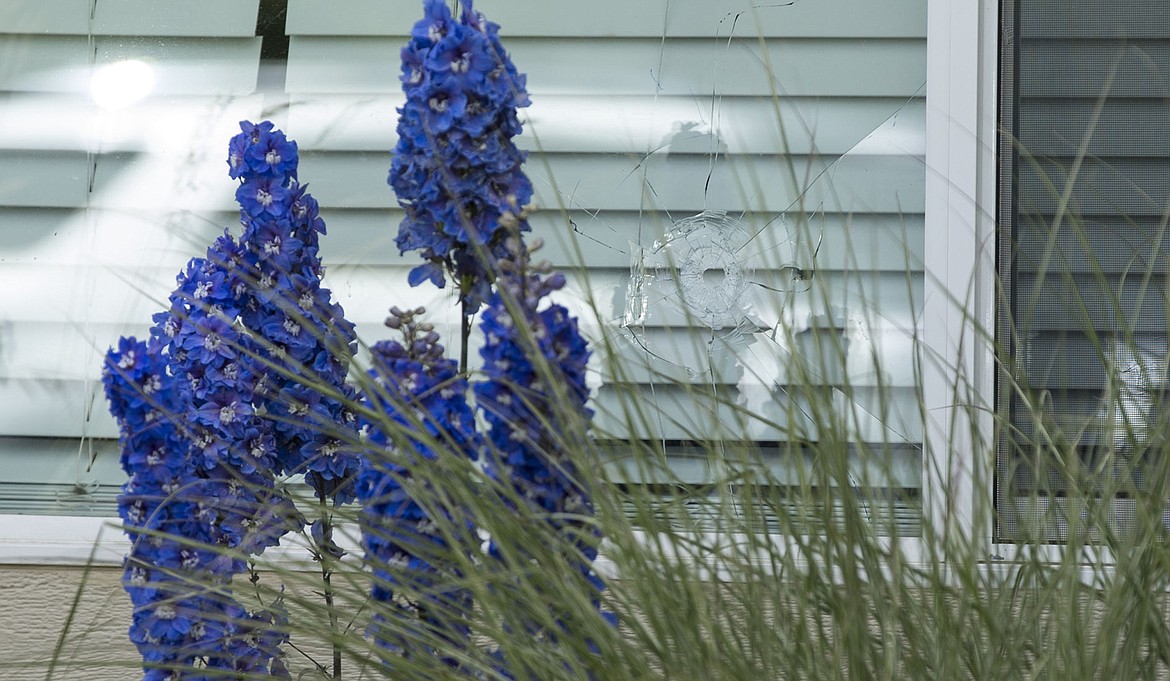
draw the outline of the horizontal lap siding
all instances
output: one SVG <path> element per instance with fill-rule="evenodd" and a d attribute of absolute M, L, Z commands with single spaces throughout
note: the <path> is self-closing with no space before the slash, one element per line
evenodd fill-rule
<path fill-rule="evenodd" d="M 172 216 L 161 222 L 150 216 L 128 216 L 116 207 L 87 210 L 49 207 L 43 203 L 33 207 L 0 207 L 0 264 L 84 264 L 96 256 L 105 264 L 135 269 L 139 263 L 125 264 L 126 251 L 110 241 L 115 237 L 133 239 L 144 253 L 143 261 L 174 271 L 223 229 L 239 220 L 226 199 L 215 197 L 224 209 Z M 903 273 L 921 268 L 924 222 L 921 215 L 873 214 L 829 214 L 821 224 L 825 242 L 838 244 L 839 248 L 823 249 L 816 257 L 818 267 L 828 272 L 853 268 L 873 275 L 878 272 Z M 589 211 L 578 209 L 563 213 L 553 210 L 537 211 L 530 220 L 533 233 L 547 242 L 541 256 L 561 268 L 572 267 L 583 260 L 595 268 L 629 269 L 629 242 L 639 240 L 639 230 L 651 227 L 636 211 Z M 332 209 L 325 216 L 329 233 L 325 238 L 331 263 L 341 265 L 413 266 L 418 260 L 414 253 L 401 254 L 393 244 L 395 228 L 403 216 L 401 209 Z M 749 225 L 765 225 L 775 215 L 749 212 L 739 218 Z M 88 248 L 78 234 L 89 225 L 100 237 Z M 778 235 L 772 244 L 792 243 L 792 239 Z"/>
<path fill-rule="evenodd" d="M 921 160 L 903 156 L 849 156 L 833 169 L 828 165 L 836 159 L 771 157 L 760 161 L 739 156 L 720 163 L 705 194 L 710 159 L 700 155 L 649 162 L 655 169 L 648 179 L 653 189 L 653 201 L 646 201 L 639 158 L 622 155 L 582 154 L 546 154 L 531 159 L 525 170 L 535 186 L 537 205 L 548 209 L 567 208 L 629 211 L 656 207 L 681 217 L 718 205 L 719 209 L 735 212 L 760 210 L 781 214 L 803 195 L 810 211 L 823 203 L 825 211 L 856 211 L 919 215 L 923 209 L 922 192 L 912 193 L 905 191 L 925 176 Z M 396 204 L 394 194 L 383 189 L 388 165 L 386 154 L 358 152 L 304 153 L 301 172 L 323 204 L 344 208 L 389 208 Z M 806 186 L 804 180 L 828 170 L 833 181 Z"/>
<path fill-rule="evenodd" d="M 254 37 L 259 0 L 201 0 L 197 4 L 180 0 L 119 0 L 115 2 L 93 2 L 89 0 L 6 0 L 4 23 L 0 28 L 4 33 L 19 34 L 128 36 Z"/>
<path fill-rule="evenodd" d="M 757 96 L 670 95 L 643 93 L 600 97 L 580 94 L 544 94 L 519 113 L 529 132 L 514 139 L 520 148 L 533 152 L 563 153 L 644 154 L 680 134 L 677 122 L 706 122 L 716 110 L 720 125 L 733 133 L 722 140 L 728 152 L 758 157 L 787 153 L 838 155 L 847 152 L 861 139 L 861 135 L 879 126 L 892 111 L 908 103 L 906 97 L 844 98 L 827 107 L 819 96 L 769 98 Z M 395 127 L 387 124 L 387 116 L 404 102 L 400 92 L 371 95 L 300 94 L 292 104 L 289 123 L 299 129 L 298 145 L 315 151 L 374 151 L 388 153 L 397 140 Z M 698 131 L 682 133 L 679 142 L 693 153 L 707 153 L 704 143 L 710 138 Z M 921 126 L 924 110 L 921 100 L 899 112 L 908 127 Z M 784 138 L 786 130 L 797 133 Z M 805 131 L 816 130 L 815 137 Z"/>
<path fill-rule="evenodd" d="M 255 90 L 260 44 L 259 38 L 226 38 L 83 36 L 51 36 L 0 34 L 0 54 L 6 57 L 0 64 L 0 90 L 13 93 L 64 92 L 88 93 L 95 68 L 125 60 L 142 60 L 156 70 L 155 93 L 162 95 L 245 95 Z"/>
<path fill-rule="evenodd" d="M 767 53 L 760 53 L 758 40 L 750 36 L 728 42 L 705 39 L 618 38 L 577 39 L 511 38 L 505 33 L 506 49 L 527 76 L 534 95 L 542 88 L 550 94 L 609 96 L 658 92 L 662 95 L 697 95 L 715 92 L 725 95 L 769 96 L 773 85 L 785 96 L 911 97 L 920 91 L 923 80 L 918 76 L 923 41 L 910 39 L 887 39 L 868 41 L 833 39 L 767 40 Z M 293 37 L 290 46 L 288 85 L 291 91 L 340 94 L 397 92 L 399 85 L 394 68 L 404 39 L 391 37 Z"/>

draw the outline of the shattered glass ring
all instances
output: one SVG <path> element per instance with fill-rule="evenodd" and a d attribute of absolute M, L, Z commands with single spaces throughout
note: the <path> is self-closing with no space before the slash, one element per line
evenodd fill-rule
<path fill-rule="evenodd" d="M 669 326 L 699 323 L 713 329 L 737 329 L 745 323 L 751 269 L 744 261 L 744 245 L 752 236 L 740 221 L 730 218 L 723 211 L 705 211 L 697 215 L 677 221 L 673 229 L 646 250 L 633 244 L 630 282 L 624 326 L 647 324 L 647 316 L 659 316 L 657 324 Z"/>
<path fill-rule="evenodd" d="M 747 289 L 742 264 L 736 260 L 736 254 L 729 249 L 726 244 L 716 242 L 693 248 L 687 253 L 685 261 L 677 263 L 679 289 L 685 306 L 708 326 L 721 327 L 733 322 L 731 313 L 739 308 Z"/>

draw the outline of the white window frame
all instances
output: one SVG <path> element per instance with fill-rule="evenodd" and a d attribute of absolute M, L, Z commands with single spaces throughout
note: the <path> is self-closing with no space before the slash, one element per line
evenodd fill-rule
<path fill-rule="evenodd" d="M 1006 554 L 1008 547 L 992 547 L 991 501 L 995 451 L 991 440 L 995 383 L 993 343 L 976 329 L 994 330 L 996 141 L 997 117 L 998 3 L 992 0 L 927 0 L 927 66 L 925 292 L 920 322 L 924 404 L 926 417 L 923 483 L 925 522 L 941 537 L 963 536 L 985 544 L 987 557 Z M 119 565 L 130 546 L 116 518 L 0 514 L 0 565 Z M 896 539 L 909 561 L 919 564 L 929 559 L 920 539 Z M 956 394 L 951 385 L 969 385 L 973 390 Z"/>
<path fill-rule="evenodd" d="M 984 543 L 985 550 L 970 555 L 1002 556 L 992 545 L 993 531 L 995 362 L 994 347 L 998 97 L 999 3 L 992 0 L 961 2 L 930 0 L 928 7 L 927 58 L 925 287 L 923 310 L 923 395 L 926 422 L 923 482 L 927 520 L 939 539 L 965 538 Z"/>

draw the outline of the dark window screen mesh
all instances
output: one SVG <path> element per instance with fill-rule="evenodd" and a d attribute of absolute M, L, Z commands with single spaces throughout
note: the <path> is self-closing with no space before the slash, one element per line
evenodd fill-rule
<path fill-rule="evenodd" d="M 1152 517 L 1168 524 L 1166 464 L 1170 457 L 1170 413 L 1167 409 L 1167 311 L 1170 235 L 1166 222 L 1170 189 L 1170 3 L 1163 0 L 1004 0 L 1001 33 L 1000 268 L 1004 294 L 997 337 L 1003 360 L 998 404 L 1008 426 L 1000 438 L 997 472 L 998 540 L 1064 541 L 1084 528 L 1084 539 L 1101 540 L 1103 532 L 1124 532 L 1127 524 Z"/>

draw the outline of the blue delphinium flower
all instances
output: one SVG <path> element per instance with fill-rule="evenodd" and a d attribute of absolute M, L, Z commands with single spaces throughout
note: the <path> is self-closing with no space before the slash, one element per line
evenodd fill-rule
<path fill-rule="evenodd" d="M 371 386 L 363 396 L 364 405 L 381 418 L 362 418 L 368 445 L 358 483 L 358 494 L 363 506 L 361 518 L 366 559 L 373 571 L 372 599 L 381 605 L 374 618 L 372 633 L 390 665 L 394 655 L 409 657 L 437 656 L 451 666 L 457 666 L 456 653 L 468 646 L 471 599 L 469 591 L 458 586 L 458 568 L 442 561 L 445 552 L 454 549 L 438 525 L 466 529 L 465 549 L 474 536 L 474 530 L 458 509 L 443 509 L 444 517 L 436 519 L 417 501 L 418 488 L 412 488 L 413 468 L 452 455 L 476 458 L 481 446 L 473 412 L 467 401 L 468 386 L 455 361 L 445 358 L 438 335 L 430 324 L 419 320 L 423 308 L 405 311 L 394 307 L 386 325 L 402 332 L 403 341 L 383 341 L 372 346 Z M 421 628 L 425 639 L 443 641 L 441 648 L 401 635 L 401 631 Z M 393 423 L 393 436 L 386 428 Z M 402 616 L 392 623 L 397 611 Z"/>
<path fill-rule="evenodd" d="M 214 573 L 223 581 L 217 600 L 202 604 L 203 630 L 214 632 L 198 655 L 206 667 L 244 673 L 268 673 L 275 662 L 276 648 L 258 648 L 260 639 L 251 634 L 260 621 L 274 622 L 272 614 L 264 611 L 249 613 L 245 619 L 234 614 L 248 611 L 231 597 L 230 578 L 247 570 L 245 559 L 277 544 L 283 535 L 303 522 L 290 501 L 274 488 L 278 467 L 272 424 L 256 412 L 257 386 L 263 375 L 255 361 L 259 346 L 235 321 L 249 302 L 247 275 L 240 265 L 246 251 L 226 233 L 208 249 L 206 257 L 192 260 L 178 278 L 170 309 L 156 316 L 152 343 L 167 362 L 167 372 L 177 381 L 178 413 L 188 446 L 172 455 L 185 458 L 198 482 L 190 487 L 190 522 L 178 534 L 179 540 L 208 546 L 207 563 L 183 563 L 178 574 Z"/>
<path fill-rule="evenodd" d="M 418 250 L 426 262 L 409 273 L 412 286 L 429 280 L 441 287 L 449 274 L 457 283 L 467 314 L 476 312 L 489 295 L 494 275 L 491 260 L 502 255 L 502 243 L 513 227 L 528 228 L 518 217 L 532 199 L 532 185 L 520 168 L 526 156 L 511 140 L 522 131 L 516 108 L 529 105 L 524 76 L 517 71 L 501 45 L 497 26 L 472 9 L 471 0 L 463 0 L 461 16 L 456 20 L 443 0 L 424 0 L 424 17 L 414 25 L 410 42 L 402 50 L 402 83 L 407 101 L 399 111 L 398 140 L 388 180 L 406 213 L 396 240 L 401 251 Z"/>
<path fill-rule="evenodd" d="M 498 262 L 497 292 L 489 299 L 480 326 L 486 340 L 481 350 L 486 381 L 474 385 L 476 400 L 489 427 L 486 466 L 488 476 L 511 487 L 517 497 L 529 506 L 520 517 L 546 517 L 552 528 L 572 546 L 581 576 L 597 592 L 593 602 L 599 607 L 604 583 L 592 568 L 599 540 L 590 518 L 594 507 L 570 449 L 574 432 L 582 435 L 593 413 L 586 405 L 589 395 L 585 373 L 590 352 L 574 318 L 565 307 L 547 300 L 548 296 L 565 285 L 564 275 L 549 272 L 547 265 L 533 266 L 528 249 L 517 234 L 504 243 L 509 256 Z M 490 553 L 522 565 L 523 556 L 502 556 L 505 549 L 492 542 Z M 562 631 L 543 632 L 550 641 L 572 628 L 558 613 Z M 612 613 L 602 613 L 613 624 Z"/>
<path fill-rule="evenodd" d="M 134 607 L 129 635 L 144 658 L 144 679 L 194 678 L 196 667 L 240 673 L 278 674 L 278 644 L 262 648 L 241 631 L 239 614 L 247 611 L 231 597 L 230 579 L 240 565 L 221 551 L 225 547 L 242 549 L 269 544 L 270 535 L 263 529 L 278 515 L 261 491 L 248 490 L 233 476 L 225 476 L 229 468 L 225 460 L 209 470 L 196 458 L 184 402 L 192 394 L 168 365 L 171 359 L 158 339 L 146 343 L 125 337 L 108 353 L 103 375 L 106 393 L 121 431 L 122 465 L 129 477 L 119 498 L 119 511 L 133 544 L 124 566 L 123 582 Z M 251 622 L 266 622 L 270 640 L 284 641 L 288 636 L 278 632 L 270 611 L 246 613 Z M 237 486 L 235 494 L 215 496 L 215 488 Z M 223 496 L 231 497 L 228 504 L 218 503 Z"/>
<path fill-rule="evenodd" d="M 229 175 L 242 181 L 237 193 L 245 232 L 239 241 L 226 233 L 208 249 L 206 257 L 193 259 L 179 276 L 167 310 L 155 316 L 149 344 L 126 339 L 109 355 L 105 377 L 112 410 L 123 431 L 123 465 L 130 477 L 119 503 L 129 532 L 138 538 L 127 562 L 127 588 L 136 607 L 131 637 L 142 650 L 148 669 L 175 669 L 193 664 L 239 674 L 287 675 L 279 658 L 283 615 L 271 609 L 249 612 L 231 597 L 231 577 L 246 570 L 245 558 L 277 544 L 284 533 L 305 523 L 291 501 L 276 490 L 275 476 L 302 472 L 321 497 L 340 503 L 352 499 L 358 461 L 341 444 L 356 439 L 356 415 L 345 406 L 356 393 L 343 383 L 354 347 L 353 329 L 320 283 L 322 272 L 317 238 L 325 230 L 315 201 L 296 180 L 297 150 L 271 123 L 246 123 L 229 145 Z M 168 535 L 138 536 L 139 528 Z"/>
<path fill-rule="evenodd" d="M 297 180 L 298 148 L 268 121 L 256 124 L 245 121 L 229 145 L 229 175 L 242 181 L 236 193 L 244 228 L 235 270 L 245 281 L 245 296 L 239 317 L 256 341 L 258 383 L 257 398 L 273 428 L 271 447 L 278 460 L 277 471 L 290 474 L 302 473 L 320 497 L 342 503 L 351 501 L 359 461 L 345 445 L 356 433 L 356 416 L 348 406 L 357 395 L 344 381 L 356 344 L 353 325 L 346 321 L 341 306 L 331 302 L 331 292 L 321 285 L 323 268 L 319 255 L 319 235 L 326 232 L 316 201 Z"/>
<path fill-rule="evenodd" d="M 124 565 L 123 583 L 135 607 L 129 637 L 138 647 L 146 663 L 173 669 L 193 664 L 195 658 L 180 651 L 189 644 L 190 622 L 175 609 L 175 602 L 196 590 L 190 585 L 167 576 L 166 570 L 178 567 L 187 558 L 178 542 L 142 532 L 179 533 L 191 519 L 194 504 L 182 494 L 195 480 L 184 458 L 172 453 L 186 450 L 185 442 L 171 415 L 176 413 L 178 401 L 173 379 L 167 375 L 164 357 L 148 350 L 147 344 L 132 338 L 122 338 L 117 349 L 109 352 L 103 372 L 104 388 L 121 433 L 122 465 L 129 477 L 119 498 L 119 511 L 132 541 L 132 550 Z M 179 628 L 164 631 L 159 623 L 180 620 Z"/>
<path fill-rule="evenodd" d="M 175 455 L 188 457 L 200 479 L 198 490 L 201 507 L 196 513 L 205 515 L 212 534 L 198 539 L 246 554 L 254 554 L 276 544 L 297 515 L 290 502 L 274 492 L 277 465 L 270 424 L 255 411 L 257 382 L 263 377 L 254 359 L 258 351 L 254 340 L 234 322 L 248 301 L 246 276 L 236 263 L 243 250 L 226 233 L 208 249 L 207 257 L 193 259 L 178 279 L 169 310 L 155 316 L 152 349 L 166 358 L 167 370 L 177 385 L 177 405 L 188 447 Z M 232 574 L 243 572 L 245 563 L 241 555 L 230 560 Z"/>

